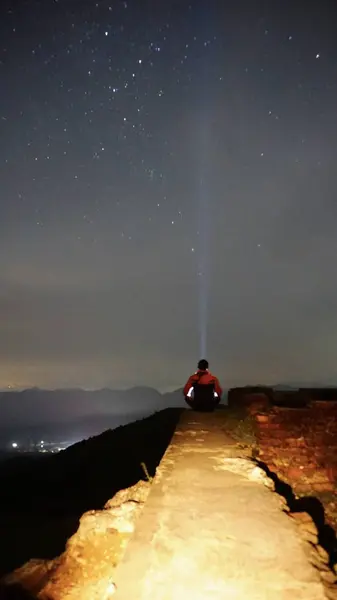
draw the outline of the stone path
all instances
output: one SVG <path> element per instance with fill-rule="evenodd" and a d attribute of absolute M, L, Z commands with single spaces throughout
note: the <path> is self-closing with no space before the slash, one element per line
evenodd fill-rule
<path fill-rule="evenodd" d="M 234 442 L 227 436 L 222 428 L 224 413 L 202 414 L 186 411 L 183 416 L 157 472 L 151 491 L 123 559 L 117 569 L 114 579 L 117 587 L 114 598 L 122 600 L 322 600 L 326 598 L 319 574 L 309 562 L 303 542 L 292 519 L 282 509 L 282 500 L 273 490 L 271 481 L 248 458 L 239 458 Z"/>

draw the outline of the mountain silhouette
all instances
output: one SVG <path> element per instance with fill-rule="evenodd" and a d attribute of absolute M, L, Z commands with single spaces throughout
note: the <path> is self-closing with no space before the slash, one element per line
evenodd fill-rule
<path fill-rule="evenodd" d="M 150 387 L 139 386 L 126 390 L 114 390 L 106 388 L 93 391 L 87 391 L 79 388 L 70 389 L 45 390 L 37 388 L 32 388 L 21 391 L 10 391 L 0 393 L 0 439 L 3 444 L 17 438 L 24 441 L 42 439 L 49 435 L 49 439 L 75 441 L 91 435 L 95 435 L 108 428 L 113 429 L 136 419 L 143 418 L 156 411 L 162 410 L 166 408 L 184 406 L 184 399 L 181 390 L 162 394 L 155 389 Z"/>

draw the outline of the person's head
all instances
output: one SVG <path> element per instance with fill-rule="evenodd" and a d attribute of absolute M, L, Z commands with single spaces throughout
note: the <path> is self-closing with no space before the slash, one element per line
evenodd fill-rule
<path fill-rule="evenodd" d="M 209 366 L 209 365 L 208 361 L 204 359 L 201 359 L 198 363 L 198 369 L 201 370 L 207 370 Z"/>

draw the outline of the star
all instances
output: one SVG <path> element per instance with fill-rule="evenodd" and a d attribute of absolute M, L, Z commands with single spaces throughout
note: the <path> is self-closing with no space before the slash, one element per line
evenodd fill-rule
<path fill-rule="evenodd" d="M 0 350 L 5 358 L 0 370 L 3 388 L 17 372 L 33 385 L 69 384 L 127 387 L 144 380 L 151 387 L 179 389 L 199 350 L 198 334 L 208 321 L 209 348 L 216 366 L 229 379 L 239 372 L 243 383 L 274 380 L 273 339 L 282 358 L 277 376 L 284 381 L 312 377 L 308 365 L 315 365 L 315 378 L 324 382 L 329 370 L 335 377 L 337 339 L 332 308 L 334 297 L 335 216 L 333 193 L 337 185 L 335 169 L 337 84 L 335 74 L 335 36 L 326 12 L 317 4 L 300 2 L 297 13 L 285 4 L 281 21 L 274 3 L 252 3 L 250 11 L 229 11 L 219 2 L 205 12 L 199 2 L 179 3 L 179 10 L 171 10 L 171 3 L 150 1 L 147 12 L 127 0 L 82 3 L 69 0 L 46 2 L 27 0 L 0 4 L 0 70 L 4 88 L 11 92 L 0 96 L 1 159 L 0 250 L 7 263 L 1 281 L 1 294 L 12 308 L 0 311 Z M 288 297 L 279 319 L 268 310 L 273 294 Z M 266 322 L 270 336 L 262 336 L 261 351 L 250 361 L 261 322 Z M 290 361 L 284 331 L 301 361 Z M 233 350 L 230 356 L 221 343 L 224 331 Z M 173 328 L 172 298 L 180 297 Z M 196 307 L 204 301 L 207 315 L 201 316 Z M 248 294 L 253 272 L 256 295 Z M 299 310 L 295 321 L 291 305 L 294 299 Z M 29 326 L 21 321 L 29 308 Z M 51 280 L 59 285 L 51 295 Z M 244 350 L 239 337 L 249 341 Z M 301 341 L 294 333 L 304 331 Z"/>

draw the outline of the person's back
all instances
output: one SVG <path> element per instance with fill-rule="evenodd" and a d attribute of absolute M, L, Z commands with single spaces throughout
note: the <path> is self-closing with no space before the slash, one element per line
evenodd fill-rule
<path fill-rule="evenodd" d="M 198 369 L 194 374 L 190 376 L 183 389 L 183 394 L 188 405 L 195 410 L 209 411 L 213 411 L 215 407 L 219 404 L 222 394 L 222 390 L 217 377 L 214 376 L 209 370 L 208 362 L 204 359 L 201 359 L 198 364 Z"/>

